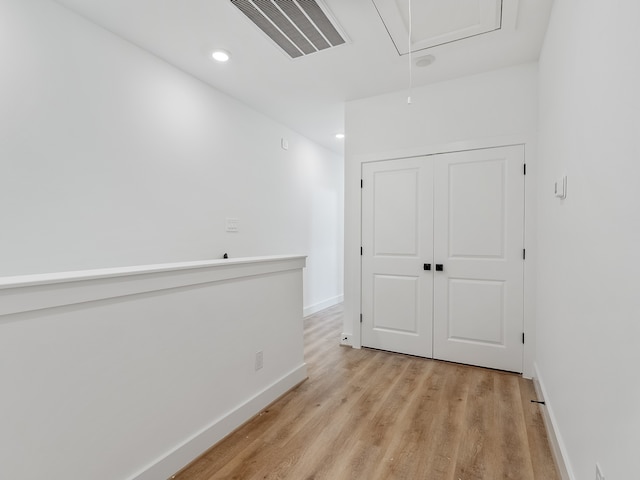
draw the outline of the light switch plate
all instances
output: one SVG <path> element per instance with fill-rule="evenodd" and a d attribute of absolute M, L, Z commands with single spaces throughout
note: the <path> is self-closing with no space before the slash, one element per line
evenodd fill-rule
<path fill-rule="evenodd" d="M 235 218 L 227 218 L 226 221 L 226 232 L 237 233 L 239 230 L 239 219 Z"/>
<path fill-rule="evenodd" d="M 554 192 L 555 196 L 562 199 L 566 198 L 567 190 L 567 176 L 563 176 L 561 179 L 555 182 L 555 187 Z"/>

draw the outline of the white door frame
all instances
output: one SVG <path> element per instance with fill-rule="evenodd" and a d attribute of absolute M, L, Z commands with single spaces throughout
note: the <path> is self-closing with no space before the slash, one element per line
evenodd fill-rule
<path fill-rule="evenodd" d="M 524 266 L 524 323 L 525 339 L 523 361 L 523 377 L 530 378 L 534 376 L 535 332 L 535 301 L 536 257 L 536 182 L 536 135 L 514 135 L 478 140 L 466 141 L 437 145 L 420 147 L 397 151 L 360 155 L 349 157 L 347 144 L 347 155 L 345 161 L 345 301 L 343 336 L 349 337 L 351 345 L 355 348 L 361 348 L 360 315 L 361 311 L 361 264 L 360 247 L 362 243 L 361 221 L 362 204 L 360 183 L 363 163 L 482 149 L 519 145 L 524 146 L 525 163 L 527 164 L 527 173 L 525 179 L 525 237 L 526 259 Z"/>

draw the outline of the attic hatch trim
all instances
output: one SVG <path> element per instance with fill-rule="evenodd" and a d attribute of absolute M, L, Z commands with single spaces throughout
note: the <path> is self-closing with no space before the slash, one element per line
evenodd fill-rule
<path fill-rule="evenodd" d="M 330 12 L 321 0 L 230 0 L 231 4 L 237 8 L 247 19 L 265 35 L 291 59 L 295 59 L 321 51 L 342 45 L 347 43 L 347 37 Z"/>
<path fill-rule="evenodd" d="M 502 31 L 514 31 L 516 27 L 520 0 L 483 0 L 479 2 L 486 7 L 484 21 L 481 20 L 479 24 L 467 27 L 462 30 L 454 30 L 419 40 L 414 39 L 410 49 L 407 41 L 408 33 L 399 9 L 395 4 L 397 0 L 371 0 L 380 19 L 391 41 L 399 56 L 403 56 L 412 53 L 417 53 L 445 45 L 477 37 Z M 487 12 L 492 12 L 491 17 L 486 17 Z M 468 31 L 463 33 L 464 29 Z"/>

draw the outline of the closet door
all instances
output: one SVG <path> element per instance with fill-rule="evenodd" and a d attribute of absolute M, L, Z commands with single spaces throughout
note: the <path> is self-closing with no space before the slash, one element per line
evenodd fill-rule
<path fill-rule="evenodd" d="M 434 261 L 442 266 L 442 271 L 434 272 L 434 326 L 433 349 L 434 357 L 439 359 L 517 372 L 522 372 L 523 360 L 523 277 L 524 181 L 523 171 L 524 151 L 523 146 L 515 146 L 440 155 L 434 157 L 434 204 Z"/>
<path fill-rule="evenodd" d="M 433 264 L 433 163 L 426 158 L 414 158 L 371 163 L 363 165 L 362 212 L 362 342 L 363 346 L 426 357 L 432 357 L 432 309 L 433 279 L 432 270 L 425 270 L 425 264 Z"/>

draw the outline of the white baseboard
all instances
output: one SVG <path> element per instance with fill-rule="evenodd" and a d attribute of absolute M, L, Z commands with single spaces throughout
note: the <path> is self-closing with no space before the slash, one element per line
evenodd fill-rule
<path fill-rule="evenodd" d="M 545 405 L 540 406 L 543 413 L 543 420 L 551 446 L 552 453 L 560 474 L 562 480 L 575 480 L 568 458 L 566 448 L 562 439 L 552 407 L 548 399 L 542 378 L 538 369 L 537 364 L 534 363 L 534 370 L 535 374 L 533 380 L 535 390 L 539 400 L 545 401 Z"/>
<path fill-rule="evenodd" d="M 306 317 L 324 309 L 340 303 L 344 301 L 344 295 L 339 295 L 334 297 L 330 298 L 318 303 L 305 307 L 303 313 L 304 317 Z"/>
<path fill-rule="evenodd" d="M 152 480 L 167 479 L 187 465 L 211 447 L 274 401 L 307 378 L 306 364 L 304 363 L 235 409 L 204 428 L 170 452 L 151 464 L 140 472 L 130 477 L 129 480 Z"/>

